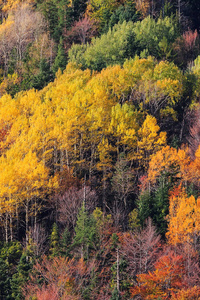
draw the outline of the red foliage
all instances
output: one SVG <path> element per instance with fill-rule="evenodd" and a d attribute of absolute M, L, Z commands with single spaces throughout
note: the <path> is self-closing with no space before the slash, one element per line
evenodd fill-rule
<path fill-rule="evenodd" d="M 138 286 L 131 288 L 131 293 L 132 297 L 137 295 L 141 295 L 142 299 L 156 299 L 160 297 L 162 299 L 170 299 L 173 291 L 174 292 L 178 291 L 184 287 L 184 283 L 183 278 L 185 274 L 184 264 L 184 260 L 182 256 L 176 254 L 171 250 L 167 255 L 163 255 L 154 265 L 155 269 L 153 272 L 148 272 L 148 274 L 141 274 L 137 276 Z"/>
<path fill-rule="evenodd" d="M 67 32 L 66 37 L 70 44 L 74 43 L 78 43 L 85 44 L 91 40 L 91 38 L 95 36 L 97 32 L 97 28 L 94 22 L 89 17 L 85 16 L 85 17 L 75 22 L 71 29 Z"/>
<path fill-rule="evenodd" d="M 193 33 L 191 30 L 189 30 L 185 32 L 184 31 L 183 36 L 184 44 L 187 51 L 193 50 L 196 45 L 198 37 L 198 33 L 196 29 Z"/>
<path fill-rule="evenodd" d="M 188 31 L 184 32 L 182 36 L 178 38 L 177 39 L 174 44 L 174 50 L 176 54 L 176 56 L 175 61 L 179 64 L 187 66 L 187 64 L 193 61 L 197 56 L 199 52 L 199 38 L 197 30 L 193 31 L 189 29 Z"/>
<path fill-rule="evenodd" d="M 34 267 L 34 272 L 30 280 L 24 289 L 24 293 L 25 299 L 36 296 L 37 299 L 44 300 L 48 299 L 55 300 L 63 299 L 66 300 L 76 300 L 81 299 L 80 293 L 83 287 L 86 286 L 92 272 L 92 271 L 96 271 L 95 261 L 93 260 L 87 263 L 82 260 L 75 261 L 74 259 L 70 259 L 62 257 L 54 257 L 53 259 L 49 259 L 45 256 L 41 262 L 37 262 Z"/>

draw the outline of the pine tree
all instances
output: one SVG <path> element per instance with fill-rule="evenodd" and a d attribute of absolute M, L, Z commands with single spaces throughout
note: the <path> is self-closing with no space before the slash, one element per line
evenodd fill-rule
<path fill-rule="evenodd" d="M 10 280 L 9 271 L 9 267 L 7 263 L 1 258 L 0 259 L 0 299 L 6 299 L 6 296 L 11 294 Z"/>
<path fill-rule="evenodd" d="M 60 248 L 59 241 L 58 227 L 56 223 L 54 223 L 53 226 L 51 235 L 50 240 L 50 247 L 49 251 L 51 255 L 52 256 L 54 257 L 59 255 Z"/>
<path fill-rule="evenodd" d="M 140 221 L 141 226 L 144 226 L 145 222 L 146 219 L 151 216 L 152 210 L 152 196 L 149 190 L 145 190 L 140 194 L 139 199 L 137 202 L 138 210 L 138 217 Z"/>
<path fill-rule="evenodd" d="M 94 247 L 94 243 L 96 239 L 97 235 L 96 228 L 96 222 L 93 216 L 89 216 L 85 208 L 85 204 L 83 202 L 83 204 L 78 215 L 77 223 L 75 229 L 75 236 L 73 244 L 73 246 L 80 247 L 81 257 L 82 259 L 87 258 L 88 258 L 89 254 L 89 248 L 93 248 Z"/>
<path fill-rule="evenodd" d="M 40 70 L 39 74 L 34 77 L 31 84 L 33 88 L 37 89 L 41 89 L 47 85 L 51 80 L 52 82 L 53 76 L 52 72 L 50 68 L 50 64 L 45 60 L 47 59 L 42 59 L 40 63 Z"/>
<path fill-rule="evenodd" d="M 52 69 L 55 75 L 55 73 L 59 70 L 57 69 L 61 69 L 61 71 L 65 71 L 63 70 L 65 69 L 67 64 L 67 60 L 63 45 L 63 40 L 64 39 L 60 38 L 60 42 L 59 42 L 57 55 L 55 59 L 54 65 L 53 65 Z"/>
<path fill-rule="evenodd" d="M 118 288 L 115 288 L 112 294 L 111 299 L 112 300 L 120 300 L 121 298 L 119 293 L 117 289 Z"/>
<path fill-rule="evenodd" d="M 27 281 L 29 277 L 29 272 L 31 271 L 33 264 L 33 260 L 29 257 L 27 260 L 28 253 L 25 251 L 22 255 L 20 259 L 19 263 L 17 267 L 17 273 L 14 274 L 11 281 L 12 295 L 12 296 L 15 300 L 19 300 L 22 299 L 22 287 Z"/>
<path fill-rule="evenodd" d="M 168 215 L 169 209 L 169 199 L 168 201 L 169 195 L 169 190 L 170 186 L 167 181 L 168 180 L 165 180 L 164 176 L 161 176 L 159 179 L 159 186 L 155 193 L 153 197 L 153 201 L 152 218 L 155 225 L 157 226 L 159 233 L 165 236 L 165 235 L 167 228 L 167 223 L 166 216 Z"/>
<path fill-rule="evenodd" d="M 63 233 L 62 238 L 60 242 L 61 246 L 61 251 L 62 255 L 67 256 L 69 255 L 70 247 L 69 247 L 71 243 L 71 235 L 69 229 L 66 227 Z"/>

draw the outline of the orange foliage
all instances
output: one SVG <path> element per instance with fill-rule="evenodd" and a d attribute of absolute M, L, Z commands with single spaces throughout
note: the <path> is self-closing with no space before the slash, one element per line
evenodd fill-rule
<path fill-rule="evenodd" d="M 170 174 L 180 179 L 183 174 L 185 177 L 189 168 L 190 159 L 187 153 L 187 149 L 185 150 L 181 149 L 177 150 L 174 148 L 169 147 L 171 146 L 167 146 L 162 148 L 162 150 L 158 151 L 156 154 L 152 155 L 152 158 L 149 164 L 148 178 L 150 182 L 155 183 L 157 178 L 161 175 L 168 174 Z"/>
<path fill-rule="evenodd" d="M 133 297 L 137 295 L 141 295 L 142 299 L 154 300 L 160 297 L 162 299 L 169 299 L 170 296 L 181 288 L 183 287 L 183 281 L 182 279 L 185 272 L 184 267 L 183 260 L 182 256 L 176 255 L 171 251 L 166 255 L 162 256 L 155 264 L 155 270 L 146 274 L 142 274 L 138 275 L 138 286 L 131 288 L 131 296 Z"/>
<path fill-rule="evenodd" d="M 66 300 L 76 300 L 81 299 L 80 294 L 81 289 L 85 281 L 90 276 L 91 272 L 95 270 L 95 264 L 93 260 L 88 263 L 85 262 L 81 259 L 77 261 L 63 257 L 55 257 L 51 260 L 45 256 L 42 261 L 36 263 L 33 270 L 33 275 L 30 276 L 31 278 L 28 283 L 24 289 L 24 293 L 25 299 L 29 299 L 32 297 L 37 297 L 37 299 L 42 300 L 52 299 L 55 300 L 61 299 Z M 40 286 L 37 281 L 40 280 L 43 279 Z"/>
<path fill-rule="evenodd" d="M 200 199 L 195 200 L 194 196 L 188 197 L 184 189 L 180 186 L 175 189 L 171 194 L 169 201 L 169 212 L 168 219 L 169 223 L 167 235 L 170 244 L 175 245 L 179 243 L 191 242 L 195 236 L 199 233 L 200 229 Z"/>
<path fill-rule="evenodd" d="M 150 0 L 136 0 L 136 9 L 141 12 L 144 18 L 148 16 L 150 11 Z"/>
<path fill-rule="evenodd" d="M 173 293 L 172 294 L 172 298 L 170 299 L 175 300 L 199 300 L 200 298 L 200 288 L 196 286 L 193 287 L 188 289 L 184 289 L 180 290 L 177 294 Z"/>

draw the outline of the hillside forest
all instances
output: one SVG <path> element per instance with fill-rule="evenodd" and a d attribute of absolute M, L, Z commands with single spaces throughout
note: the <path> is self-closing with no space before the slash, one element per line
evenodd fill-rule
<path fill-rule="evenodd" d="M 200 68 L 200 1 L 189 0 L 0 0 L 0 300 L 169 300 L 200 300 Z"/>

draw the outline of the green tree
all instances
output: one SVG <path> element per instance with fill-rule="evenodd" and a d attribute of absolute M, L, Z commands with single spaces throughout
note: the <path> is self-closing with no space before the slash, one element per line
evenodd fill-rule
<path fill-rule="evenodd" d="M 134 36 L 133 29 L 133 23 L 124 21 L 122 24 L 117 24 L 105 34 L 98 38 L 93 38 L 91 45 L 87 44 L 86 50 L 84 46 L 76 46 L 75 44 L 69 52 L 69 61 L 74 63 L 77 59 L 77 62 L 82 64 L 83 66 L 91 69 L 100 71 L 101 69 L 105 68 L 110 65 L 120 64 L 121 65 L 124 63 L 125 59 L 131 57 L 129 56 L 134 56 L 135 52 Z"/>
<path fill-rule="evenodd" d="M 145 222 L 145 220 L 149 218 L 150 217 L 153 221 L 154 225 L 158 228 L 159 233 L 164 237 L 167 229 L 167 223 L 166 216 L 168 215 L 169 211 L 169 191 L 172 186 L 170 178 L 170 175 L 168 179 L 168 175 L 163 176 L 161 175 L 158 179 L 155 186 L 154 187 L 151 191 L 147 189 L 141 192 L 137 205 L 138 205 L 138 216 L 140 220 L 142 226 L 144 226 Z"/>
<path fill-rule="evenodd" d="M 51 80 L 52 82 L 53 76 L 52 72 L 50 68 L 50 64 L 45 60 L 47 59 L 42 59 L 40 63 L 40 69 L 39 74 L 34 77 L 31 84 L 33 88 L 37 89 L 41 89 L 47 85 Z"/>
<path fill-rule="evenodd" d="M 137 202 L 138 212 L 138 217 L 142 226 L 144 226 L 145 222 L 146 218 L 147 220 L 150 215 L 151 217 L 152 205 L 152 198 L 151 194 L 149 190 L 146 190 L 142 191 Z"/>
<path fill-rule="evenodd" d="M 84 54 L 87 48 L 87 45 L 83 44 L 73 44 L 71 48 L 69 49 L 68 54 L 69 61 L 75 65 L 82 68 L 83 69 L 87 69 L 86 64 L 84 56 Z"/>
<path fill-rule="evenodd" d="M 68 228 L 69 227 L 66 227 L 63 233 L 62 237 L 60 241 L 60 246 L 62 255 L 64 256 L 68 256 L 69 254 L 71 242 L 71 234 Z"/>
<path fill-rule="evenodd" d="M 73 243 L 74 248 L 75 247 L 80 247 L 81 257 L 82 259 L 90 257 L 89 256 L 89 250 L 90 248 L 94 248 L 95 242 L 97 242 L 97 235 L 96 222 L 93 216 L 94 215 L 89 216 L 88 213 L 85 208 L 84 202 L 79 212 L 77 222 L 75 229 L 75 235 Z"/>
<path fill-rule="evenodd" d="M 172 45 L 179 34 L 177 20 L 172 17 L 159 18 L 157 21 L 149 16 L 143 20 L 135 23 L 134 26 L 135 39 L 138 44 L 138 51 L 146 51 L 146 55 L 151 55 L 157 58 L 161 59 L 168 58 L 172 58 Z"/>
<path fill-rule="evenodd" d="M 16 299 L 11 296 L 12 292 L 12 287 L 11 289 L 12 283 L 12 278 L 17 272 L 16 273 L 17 266 L 20 260 L 20 258 L 22 254 L 22 247 L 20 243 L 18 242 L 10 242 L 8 243 L 2 244 L 0 248 L 0 295 L 0 299 Z"/>
<path fill-rule="evenodd" d="M 121 297 L 117 289 L 116 287 L 112 293 L 111 300 L 120 300 L 121 298 Z"/>
<path fill-rule="evenodd" d="M 153 204 L 152 211 L 152 215 L 151 217 L 154 223 L 157 227 L 160 234 L 164 237 L 167 230 L 167 223 L 166 216 L 168 215 L 169 211 L 169 193 L 170 185 L 168 181 L 163 175 L 159 179 L 158 187 L 152 197 Z"/>
<path fill-rule="evenodd" d="M 67 63 L 67 59 L 64 49 L 63 43 L 63 39 L 61 38 L 60 37 L 60 42 L 59 42 L 57 55 L 54 62 L 52 69 L 54 74 L 59 70 L 57 69 L 61 69 L 61 72 L 62 70 L 63 72 L 66 67 Z"/>
<path fill-rule="evenodd" d="M 26 283 L 29 278 L 29 274 L 32 269 L 33 263 L 33 261 L 31 257 L 29 257 L 27 251 L 25 251 L 22 255 L 20 259 L 19 263 L 17 267 L 17 272 L 12 276 L 11 285 L 12 291 L 12 295 L 13 299 L 18 300 L 22 299 L 22 288 L 25 283 L 26 285 Z M 26 258 L 28 257 L 28 259 Z"/>
<path fill-rule="evenodd" d="M 56 43 L 59 43 L 60 38 L 65 31 L 69 28 L 72 22 L 72 15 L 71 17 L 72 10 L 70 4 L 69 6 L 69 1 L 61 0 L 47 0 L 43 1 L 39 0 L 36 0 L 38 8 L 39 8 L 48 22 L 49 26 L 49 30 L 52 38 L 54 39 Z"/>
<path fill-rule="evenodd" d="M 127 22 L 132 21 L 133 23 L 139 20 L 140 15 L 136 9 L 135 7 L 135 3 L 134 3 L 129 2 L 124 5 L 119 6 L 112 14 L 109 20 L 108 25 L 107 23 L 103 31 L 105 32 L 109 30 L 109 28 L 111 28 L 116 24 L 120 22 L 121 23 L 123 23 L 125 21 Z"/>
<path fill-rule="evenodd" d="M 9 275 L 9 267 L 7 263 L 1 257 L 0 259 L 0 299 L 6 299 L 11 293 L 10 279 L 11 279 Z"/>
<path fill-rule="evenodd" d="M 51 256 L 55 257 L 53 256 L 58 256 L 60 252 L 60 242 L 58 230 L 58 227 L 56 223 L 54 223 L 53 226 L 51 235 L 50 240 L 50 247 L 49 251 L 51 255 Z"/>

